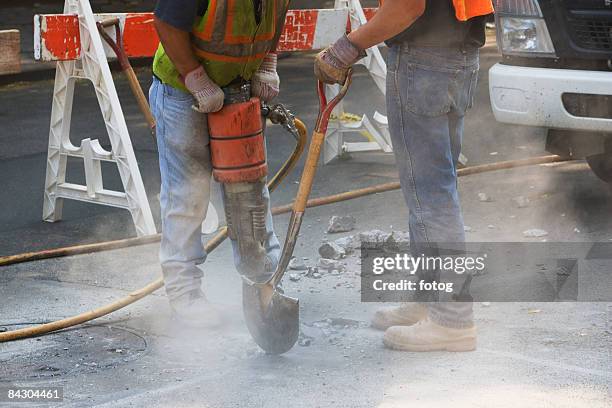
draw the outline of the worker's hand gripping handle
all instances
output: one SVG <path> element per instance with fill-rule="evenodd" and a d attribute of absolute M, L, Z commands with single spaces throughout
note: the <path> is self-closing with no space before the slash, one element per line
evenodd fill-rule
<path fill-rule="evenodd" d="M 293 212 L 304 212 L 308 198 L 310 194 L 318 163 L 321 149 L 327 130 L 329 121 L 331 114 L 336 106 L 346 94 L 351 83 L 352 77 L 352 70 L 349 70 L 345 83 L 341 87 L 339 92 L 332 100 L 328 102 L 325 94 L 325 84 L 318 80 L 318 93 L 320 105 L 320 109 L 303 172 L 298 191 L 293 207 Z"/>

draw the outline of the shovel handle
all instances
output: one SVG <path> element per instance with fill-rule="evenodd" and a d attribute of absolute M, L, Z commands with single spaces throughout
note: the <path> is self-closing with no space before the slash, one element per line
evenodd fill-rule
<path fill-rule="evenodd" d="M 320 105 L 319 113 L 301 178 L 297 195 L 292 208 L 292 212 L 281 256 L 275 272 L 267 282 L 258 284 L 243 276 L 243 280 L 250 285 L 257 285 L 260 289 L 261 302 L 264 308 L 268 307 L 276 287 L 282 279 L 294 251 L 307 202 L 310 194 L 317 168 L 321 150 L 332 111 L 346 94 L 350 85 L 353 71 L 349 70 L 345 82 L 336 96 L 328 104 L 325 94 L 325 85 L 319 80 L 318 85 L 318 93 Z"/>
<path fill-rule="evenodd" d="M 312 137 L 306 161 L 304 167 L 298 191 L 293 208 L 293 212 L 304 212 L 312 187 L 317 168 L 321 150 L 327 131 L 329 121 L 331 114 L 336 106 L 346 94 L 351 83 L 352 77 L 352 70 L 349 70 L 347 77 L 338 94 L 332 100 L 328 102 L 325 94 L 325 84 L 318 80 L 318 93 L 320 105 L 320 109 L 315 128 Z"/>
<path fill-rule="evenodd" d="M 304 167 L 297 195 L 294 203 L 293 210 L 295 212 L 304 212 L 305 210 L 307 201 L 310 195 L 320 155 L 322 145 L 326 134 L 314 131 L 312 137 L 306 161 Z"/>

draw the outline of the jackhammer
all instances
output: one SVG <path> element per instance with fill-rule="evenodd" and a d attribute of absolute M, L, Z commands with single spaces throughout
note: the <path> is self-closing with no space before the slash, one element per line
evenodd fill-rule
<path fill-rule="evenodd" d="M 221 184 L 228 235 L 240 254 L 240 262 L 237 266 L 238 271 L 246 282 L 267 282 L 277 267 L 279 259 L 271 259 L 267 252 L 268 231 L 266 227 L 266 218 L 269 206 L 269 195 L 266 186 L 266 177 L 268 172 L 264 134 L 265 118 L 284 127 L 297 139 L 300 137 L 292 114 L 280 104 L 272 107 L 262 104 L 259 98 L 250 96 L 250 83 L 244 82 L 222 88 L 225 94 L 224 107 L 218 112 L 208 114 L 211 159 L 214 179 Z M 252 309 L 259 310 L 259 305 L 252 301 L 259 298 L 259 289 L 252 285 L 243 284 L 243 308 L 249 329 L 259 321 L 251 322 Z M 272 183 L 284 176 L 277 174 Z"/>
<path fill-rule="evenodd" d="M 328 103 L 325 94 L 324 85 L 319 82 L 318 87 L 320 110 L 301 180 L 280 259 L 269 259 L 266 250 L 267 233 L 266 222 L 269 200 L 266 188 L 267 165 L 262 114 L 287 128 L 297 137 L 298 133 L 291 114 L 281 105 L 270 108 L 262 105 L 258 98 L 250 96 L 250 87 L 248 82 L 229 86 L 223 89 L 225 94 L 224 106 L 219 112 L 208 114 L 211 158 L 214 179 L 221 183 L 228 233 L 238 250 L 241 260 L 237 268 L 243 279 L 243 311 L 247 326 L 254 339 L 263 350 L 272 354 L 280 354 L 289 350 L 296 342 L 299 334 L 299 301 L 283 294 L 278 287 L 294 250 L 308 198 L 310 193 L 330 116 L 335 106 L 345 96 L 351 81 L 351 71 L 336 97 Z"/>

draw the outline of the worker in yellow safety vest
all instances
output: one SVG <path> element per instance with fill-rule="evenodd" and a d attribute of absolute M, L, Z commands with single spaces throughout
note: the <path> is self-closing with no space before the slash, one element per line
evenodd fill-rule
<path fill-rule="evenodd" d="M 485 44 L 485 20 L 493 11 L 491 0 L 384 0 L 375 16 L 366 24 L 335 42 L 316 57 L 314 74 L 326 83 L 343 83 L 349 67 L 366 55 L 365 50 L 384 41 L 389 45 L 387 60 L 387 85 L 386 94 L 388 123 L 405 201 L 409 210 L 409 225 L 412 257 L 438 258 L 464 250 L 465 233 L 457 186 L 457 167 L 462 143 L 465 113 L 473 104 L 479 70 L 479 48 Z M 415 302 L 379 310 L 373 317 L 372 326 L 385 331 L 384 344 L 390 348 L 409 351 L 468 351 L 476 348 L 476 330 L 473 319 L 473 302 L 468 290 L 471 277 L 437 269 L 420 268 L 417 273 L 424 289 L 416 292 Z M 441 279 L 455 281 L 453 297 L 446 299 L 431 288 Z"/>
<path fill-rule="evenodd" d="M 158 0 L 154 15 L 155 26 L 161 41 L 153 62 L 154 79 L 149 94 L 151 107 L 155 117 L 161 178 L 160 204 L 162 219 L 162 237 L 160 251 L 160 260 L 167 294 L 175 317 L 184 324 L 194 326 L 210 326 L 222 322 L 221 315 L 207 300 L 202 289 L 203 271 L 197 266 L 207 259 L 202 245 L 201 227 L 209 206 L 212 167 L 211 162 L 208 114 L 222 109 L 227 95 L 248 102 L 255 96 L 265 103 L 271 100 L 279 93 L 279 78 L 276 71 L 277 58 L 275 50 L 283 28 L 289 0 Z M 271 273 L 276 267 L 280 253 L 280 245 L 274 233 L 269 205 L 269 194 L 263 178 L 258 191 L 252 194 L 258 201 L 263 226 L 258 224 L 260 241 L 264 248 L 265 265 L 258 265 L 259 269 Z M 230 233 L 234 250 L 234 263 L 242 274 L 252 260 L 245 256 Z"/>

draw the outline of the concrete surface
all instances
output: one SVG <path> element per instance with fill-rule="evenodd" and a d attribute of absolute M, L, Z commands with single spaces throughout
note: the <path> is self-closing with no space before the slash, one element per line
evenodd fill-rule
<path fill-rule="evenodd" d="M 163 291 L 91 325 L 45 337 L 0 345 L 0 385 L 62 386 L 66 394 L 61 406 L 136 407 L 413 407 L 610 407 L 612 306 L 608 303 L 476 303 L 476 320 L 479 330 L 479 350 L 469 353 L 400 353 L 382 348 L 381 333 L 367 327 L 370 316 L 380 304 L 360 303 L 357 257 L 346 258 L 347 271 L 339 275 L 325 274 L 319 279 L 302 277 L 296 282 L 284 279 L 286 293 L 300 297 L 302 320 L 302 343 L 280 358 L 264 355 L 252 341 L 242 321 L 240 307 L 240 280 L 232 265 L 229 245 L 225 244 L 211 254 L 205 265 L 207 295 L 226 313 L 227 324 L 217 330 L 198 332 L 179 327 L 172 321 Z M 134 234 L 127 213 L 115 209 L 67 202 L 64 221 L 50 225 L 40 221 L 52 82 L 42 82 L 11 85 L 0 89 L 0 174 L 4 175 L 0 224 L 0 254 L 124 237 Z M 607 241 L 612 239 L 610 187 L 597 180 L 581 162 L 470 176 L 459 180 L 469 241 L 522 241 L 525 229 L 540 228 L 549 231 L 548 241 Z M 160 275 L 156 244 L 108 252 L 22 264 L 0 268 L 0 327 L 10 329 L 64 317 L 102 305 L 120 297 Z M 543 131 L 495 124 L 488 105 L 486 71 L 498 57 L 493 45 L 484 50 L 476 107 L 467 118 L 464 151 L 471 165 L 543 154 Z M 407 211 L 399 192 L 390 192 L 308 211 L 295 255 L 314 265 L 330 216 L 349 213 L 357 219 L 356 229 L 407 230 Z M 368 152 L 321 167 L 311 196 L 320 196 L 396 179 L 392 155 Z M 282 60 L 280 70 L 283 92 L 281 99 L 311 127 L 317 114 L 310 55 Z M 125 82 L 116 78 L 148 193 L 155 209 L 159 181 L 155 151 Z M 85 84 L 79 85 L 72 129 L 75 135 L 105 139 L 92 92 Z M 382 110 L 383 100 L 361 70 L 347 100 L 348 110 L 355 112 Z M 276 128 L 269 133 L 271 166 L 277 167 L 291 149 L 291 140 Z M 298 168 L 272 198 L 275 205 L 289 202 L 297 190 Z M 511 199 L 520 195 L 530 197 L 531 205 L 518 209 Z M 284 235 L 288 216 L 275 218 L 278 235 Z M 80 163 L 71 163 L 72 178 L 83 177 Z M 108 187 L 117 187 L 117 178 L 108 167 Z M 149 82 L 147 70 L 137 73 L 145 86 Z M 488 194 L 492 202 L 479 202 L 480 192 Z"/>

